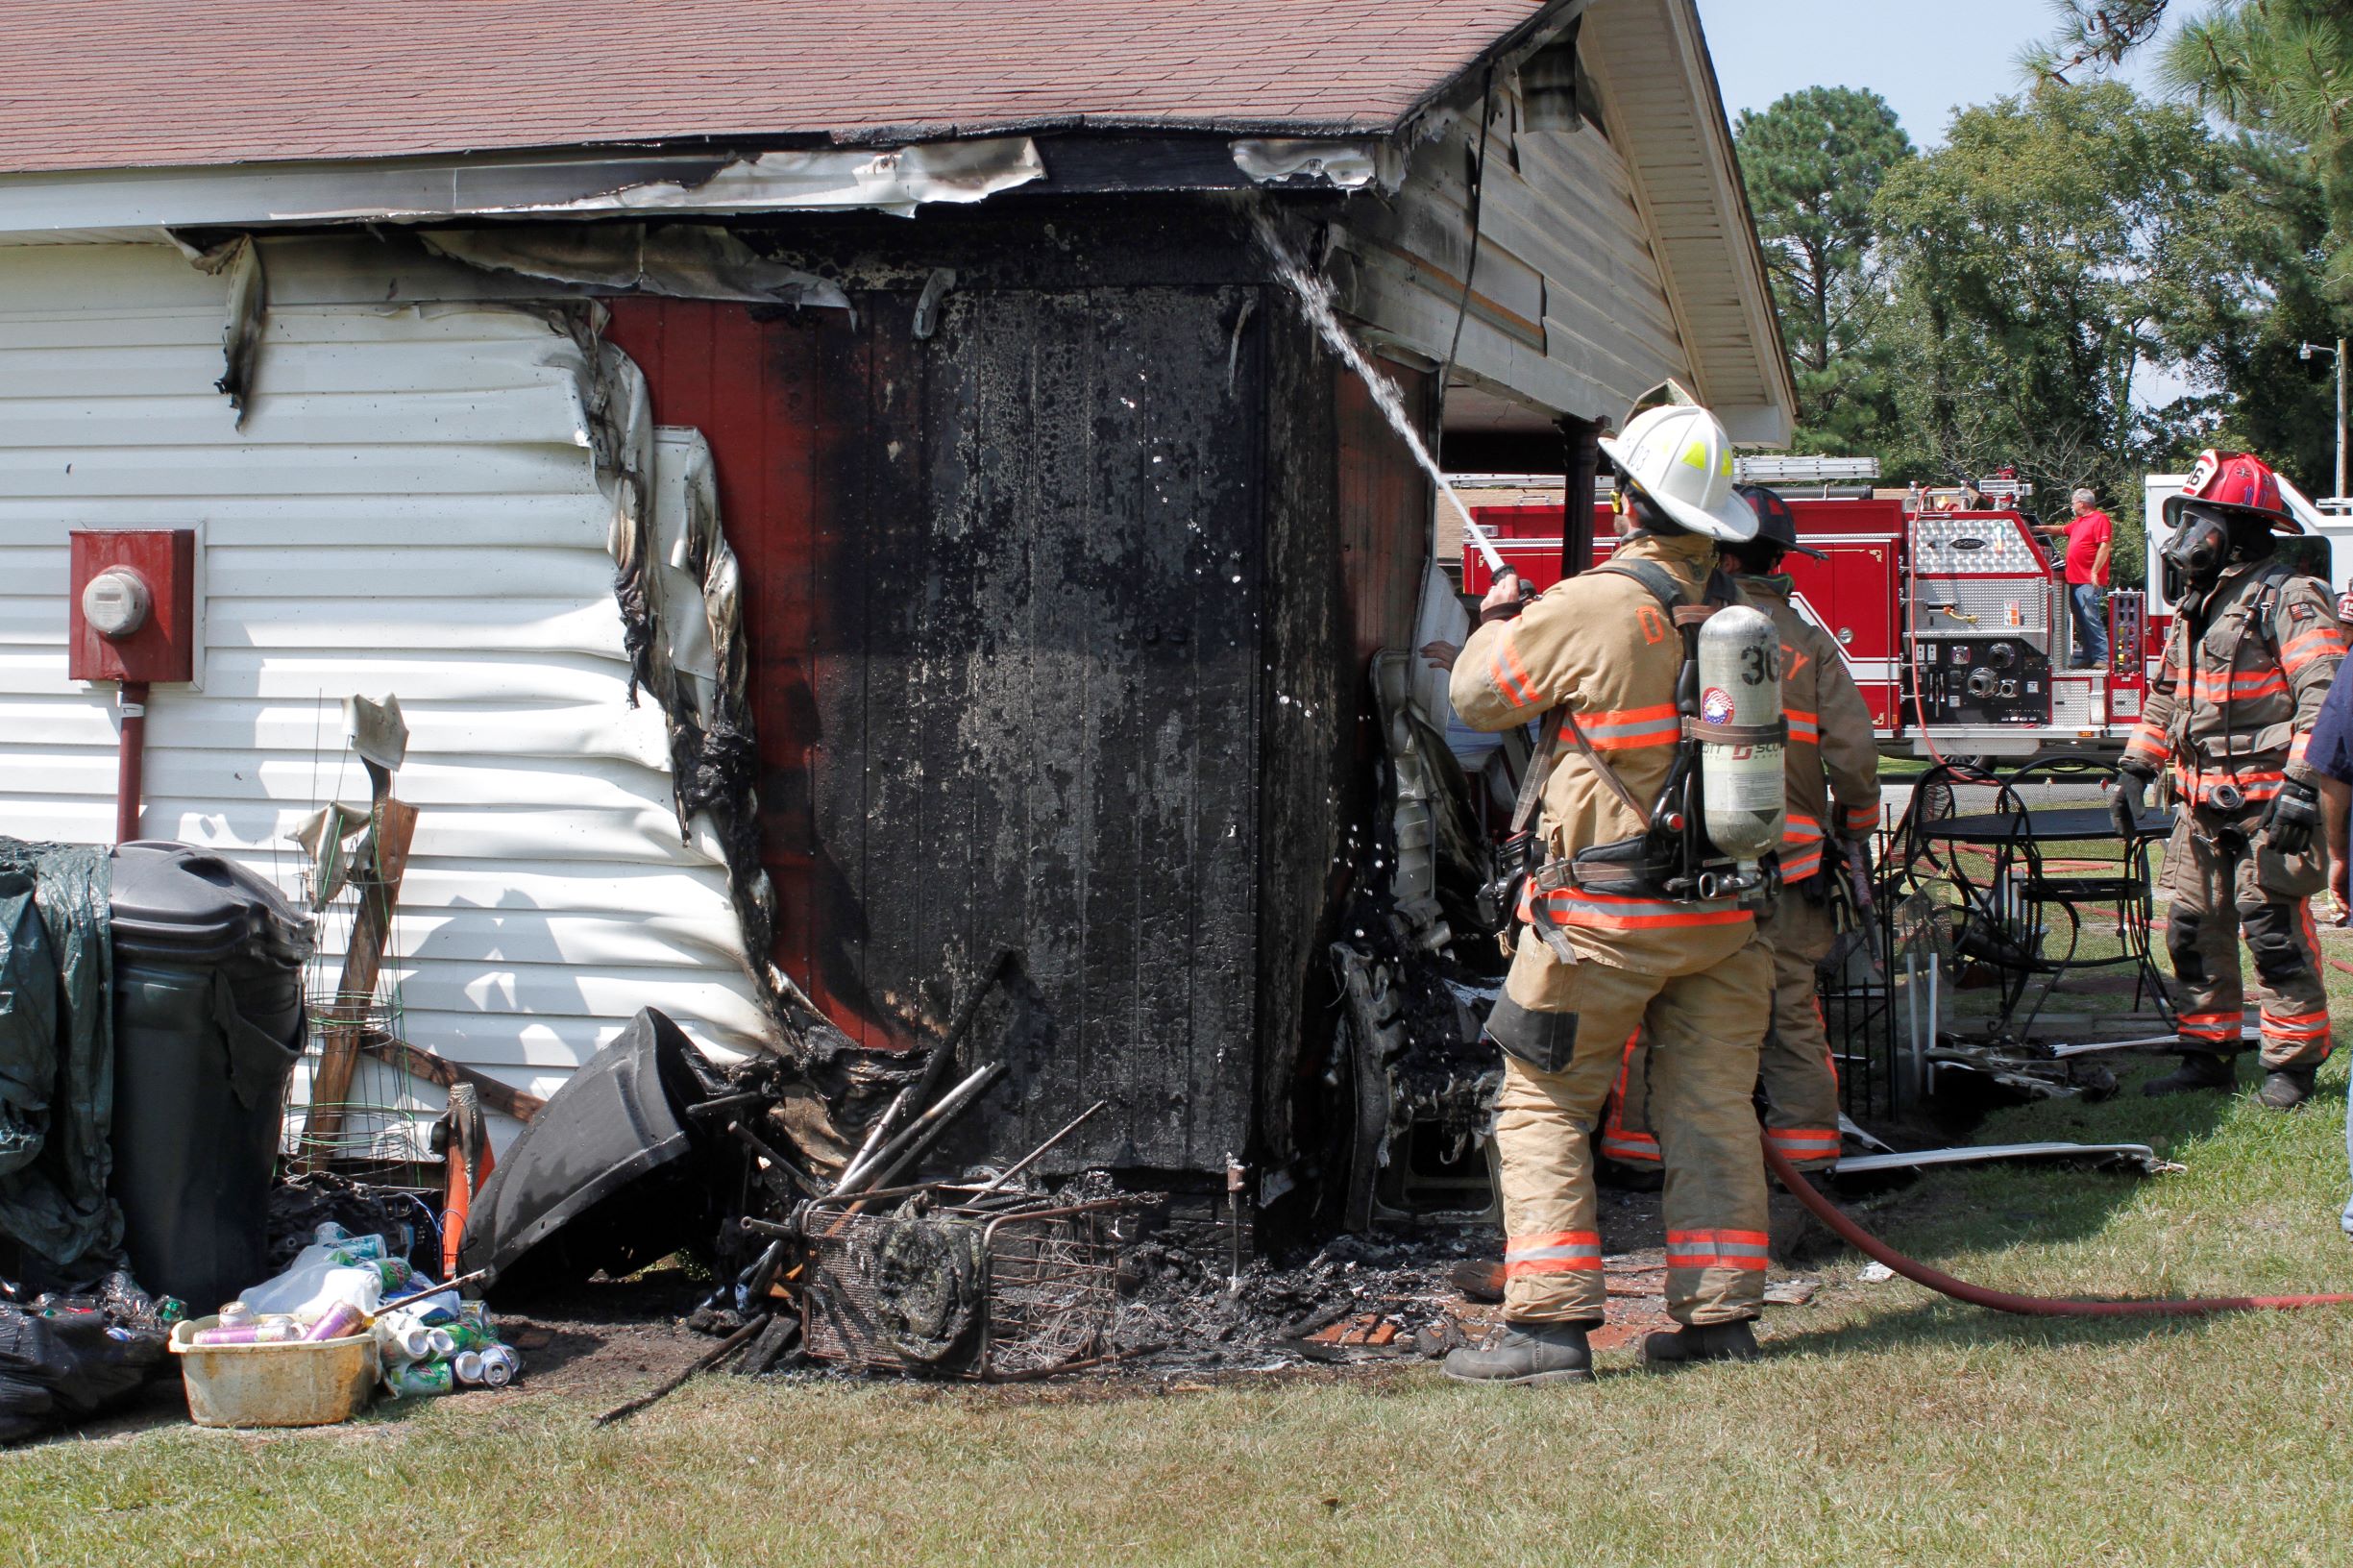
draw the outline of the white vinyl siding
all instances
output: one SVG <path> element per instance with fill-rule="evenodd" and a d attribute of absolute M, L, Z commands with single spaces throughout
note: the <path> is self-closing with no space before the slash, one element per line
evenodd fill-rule
<path fill-rule="evenodd" d="M 395 790 L 422 813 L 395 937 L 407 1039 L 540 1094 L 550 1093 L 644 1005 L 661 1007 L 706 1043 L 750 1049 L 765 1033 L 720 863 L 705 844 L 680 845 L 662 715 L 649 698 L 632 707 L 608 545 L 613 510 L 592 469 L 580 350 L 544 318 L 492 305 L 291 304 L 271 308 L 253 409 L 242 430 L 217 390 L 226 288 L 164 246 L 0 247 L 0 831 L 22 838 L 105 843 L 113 831 L 114 694 L 66 678 L 66 538 L 69 527 L 192 527 L 201 529 L 201 689 L 158 687 L 150 703 L 143 835 L 214 846 L 293 891 L 302 858 L 282 836 L 331 795 L 364 802 L 367 779 L 340 748 L 340 698 L 397 693 L 412 737 Z M 315 299 L 323 285 L 296 277 L 283 292 Z"/>

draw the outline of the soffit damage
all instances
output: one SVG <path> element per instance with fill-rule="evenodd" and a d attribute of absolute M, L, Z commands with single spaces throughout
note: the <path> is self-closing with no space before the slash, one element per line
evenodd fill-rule
<path fill-rule="evenodd" d="M 111 234 L 153 228 L 289 228 L 361 223 L 432 223 L 474 218 L 601 217 L 637 212 L 721 215 L 874 209 L 910 217 L 923 204 L 966 205 L 1044 180 L 1047 169 L 1035 142 L 1024 136 L 870 149 L 574 155 L 259 164 L 237 167 L 0 174 L 0 236 L 79 232 Z"/>
<path fill-rule="evenodd" d="M 418 236 L 429 251 L 479 269 L 602 290 L 643 292 L 676 298 L 726 300 L 759 304 L 850 308 L 850 301 L 838 284 L 806 272 L 761 257 L 727 230 L 699 225 L 534 226 L 524 228 L 424 232 Z"/>

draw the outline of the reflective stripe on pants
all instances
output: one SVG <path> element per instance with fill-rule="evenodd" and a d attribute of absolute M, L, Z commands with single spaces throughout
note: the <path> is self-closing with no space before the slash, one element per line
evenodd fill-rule
<path fill-rule="evenodd" d="M 1599 1321 L 1607 1302 L 1602 1274 L 1574 1252 L 1600 1227 L 1591 1164 L 1604 1104 L 1624 1064 L 1624 1043 L 1639 1026 L 1650 1043 L 1645 1052 L 1646 1103 L 1665 1171 L 1664 1218 L 1672 1235 L 1715 1238 L 1687 1256 L 1718 1260 L 1669 1269 L 1668 1309 L 1679 1323 L 1703 1324 L 1753 1317 L 1762 1300 L 1761 1254 L 1746 1253 L 1767 1230 L 1764 1172 L 1752 1102 L 1772 967 L 1763 943 L 1752 940 L 1730 956 L 1699 972 L 1661 977 L 1585 962 L 1559 977 L 1554 992 L 1580 1017 L 1575 1050 L 1561 1072 L 1541 1072 L 1507 1055 L 1495 1123 L 1507 1232 L 1513 1251 L 1547 1267 L 1506 1271 L 1506 1313 L 1519 1321 Z"/>
<path fill-rule="evenodd" d="M 2243 1020 L 2250 1000 L 2259 1014 L 2262 1064 L 2267 1070 L 2318 1066 L 2332 1051 L 2328 1005 L 2309 900 L 2325 881 L 2324 860 L 2318 845 L 2303 855 L 2284 858 L 2259 838 L 2243 852 L 2226 846 L 2217 831 L 2235 821 L 2201 808 L 2182 814 L 2168 845 L 2164 874 L 2170 901 L 2164 937 L 2184 999 L 2176 1022 L 2183 1046 L 2232 1055 L 2243 1047 Z M 2241 937 L 2251 961 L 2251 976 L 2242 970 Z"/>

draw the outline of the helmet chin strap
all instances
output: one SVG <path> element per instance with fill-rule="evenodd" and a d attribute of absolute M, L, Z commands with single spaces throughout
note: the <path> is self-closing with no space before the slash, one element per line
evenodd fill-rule
<path fill-rule="evenodd" d="M 1633 531 L 1653 534 L 1664 538 L 1689 537 L 1694 531 L 1676 522 L 1651 501 L 1649 497 L 1621 478 L 1629 502 L 1629 515 L 1633 525 Z"/>

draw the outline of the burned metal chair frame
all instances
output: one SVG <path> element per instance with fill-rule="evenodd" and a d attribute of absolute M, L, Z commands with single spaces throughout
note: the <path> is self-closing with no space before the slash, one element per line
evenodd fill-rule
<path fill-rule="evenodd" d="M 802 1207 L 790 1229 L 807 1245 L 808 1275 L 802 1293 L 803 1341 L 811 1358 L 865 1367 L 988 1382 L 1028 1381 L 1093 1365 L 1117 1357 L 1112 1339 L 1117 1313 L 1117 1242 L 1111 1222 L 1137 1206 L 1129 1197 L 1115 1197 L 1070 1204 L 957 1185 L 922 1185 L 813 1200 Z M 972 1353 L 951 1364 L 927 1365 L 896 1354 L 877 1331 L 858 1252 L 898 1216 L 865 1212 L 872 1201 L 928 1197 L 938 1201 L 923 1217 L 978 1223 L 988 1272 Z M 787 1229 L 763 1223 L 762 1232 Z"/>
<path fill-rule="evenodd" d="M 1923 775 L 1899 831 L 1902 859 L 1894 880 L 1934 898 L 1938 882 L 1949 888 L 1952 943 L 1958 957 L 1983 966 L 1999 977 L 1999 1006 L 1991 1029 L 1994 1039 L 2015 1044 L 2026 1042 L 2051 996 L 2072 971 L 2130 965 L 2135 974 L 2134 1009 L 2150 999 L 2169 1029 L 2172 1004 L 2153 957 L 2150 928 L 2154 906 L 2148 835 L 2123 839 L 2115 872 L 2071 875 L 2038 835 L 2029 792 L 2039 785 L 2115 785 L 2118 765 L 2099 757 L 2067 754 L 2035 760 L 2003 775 L 1973 763 L 1944 762 Z M 1967 815 L 1953 810 L 1955 786 L 1993 791 L 1992 827 L 1973 836 L 1936 832 L 1937 824 Z M 2121 951 L 2094 958 L 2080 957 L 2085 907 L 2114 911 Z"/>

